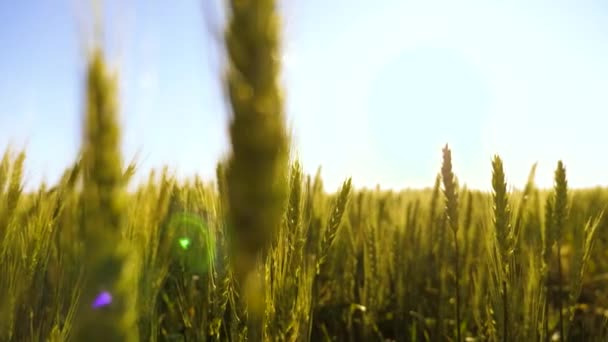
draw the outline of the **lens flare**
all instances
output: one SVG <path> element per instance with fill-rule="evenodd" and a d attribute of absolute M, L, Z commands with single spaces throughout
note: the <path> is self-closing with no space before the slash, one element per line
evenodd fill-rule
<path fill-rule="evenodd" d="M 93 308 L 96 309 L 109 305 L 112 301 L 112 297 L 110 293 L 107 291 L 102 291 L 95 299 L 92 305 Z"/>
<path fill-rule="evenodd" d="M 175 237 L 172 243 L 175 249 L 175 253 L 176 261 L 180 263 L 185 270 L 194 274 L 204 274 L 214 262 L 215 248 L 215 242 L 213 234 L 210 234 L 207 222 L 201 214 L 183 212 L 172 215 L 169 225 L 174 231 Z"/>
<path fill-rule="evenodd" d="M 179 243 L 183 250 L 187 249 L 190 244 L 190 240 L 187 238 L 181 238 L 180 240 L 179 238 Z"/>

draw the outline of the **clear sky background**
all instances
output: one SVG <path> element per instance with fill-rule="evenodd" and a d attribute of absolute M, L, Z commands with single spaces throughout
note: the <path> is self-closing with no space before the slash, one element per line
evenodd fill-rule
<path fill-rule="evenodd" d="M 284 74 L 289 124 L 294 129 L 296 148 L 307 172 L 313 173 L 322 164 L 327 189 L 333 190 L 349 175 L 357 186 L 396 188 L 431 186 L 441 164 L 441 148 L 447 141 L 453 149 L 454 168 L 461 182 L 471 187 L 487 189 L 491 181 L 490 159 L 495 152 L 503 156 L 509 184 L 522 187 L 532 164 L 538 161 L 537 183 L 549 187 L 558 158 L 564 160 L 572 187 L 608 185 L 608 36 L 608 4 L 604 1 L 529 1 L 285 0 L 284 5 Z M 170 165 L 181 177 L 198 173 L 207 178 L 213 177 L 217 160 L 228 151 L 227 115 L 220 89 L 221 61 L 203 9 L 219 9 L 220 0 L 206 7 L 201 0 L 159 1 L 114 1 L 107 1 L 106 42 L 112 64 L 120 68 L 124 155 L 127 162 L 139 152 L 140 169 L 138 180 L 146 176 L 149 169 Z M 74 159 L 80 142 L 84 49 L 91 16 L 81 0 L 32 1 L 0 1 L 0 147 L 10 145 L 27 148 L 27 187 L 33 187 L 43 178 L 52 183 Z"/>

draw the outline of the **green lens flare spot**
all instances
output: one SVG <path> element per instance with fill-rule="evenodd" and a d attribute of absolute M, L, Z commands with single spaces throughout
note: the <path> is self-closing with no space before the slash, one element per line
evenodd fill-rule
<path fill-rule="evenodd" d="M 187 238 L 181 238 L 180 240 L 179 238 L 179 243 L 183 250 L 187 249 L 190 244 L 190 240 Z"/>
<path fill-rule="evenodd" d="M 186 271 L 195 274 L 203 274 L 208 271 L 215 261 L 215 251 L 216 245 L 214 235 L 209 230 L 208 224 L 202 215 L 182 212 L 173 214 L 168 224 L 173 233 L 171 245 L 174 249 L 176 259 Z"/>

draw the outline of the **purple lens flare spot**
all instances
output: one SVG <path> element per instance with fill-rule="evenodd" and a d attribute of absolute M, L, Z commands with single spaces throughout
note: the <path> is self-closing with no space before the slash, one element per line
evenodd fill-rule
<path fill-rule="evenodd" d="M 112 303 L 112 298 L 111 294 L 107 291 L 102 291 L 95 299 L 92 305 L 94 309 L 100 308 L 108 305 Z"/>

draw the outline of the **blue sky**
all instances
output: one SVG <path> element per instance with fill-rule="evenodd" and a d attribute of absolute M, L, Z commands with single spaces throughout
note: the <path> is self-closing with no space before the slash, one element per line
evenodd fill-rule
<path fill-rule="evenodd" d="M 603 1 L 490 1 L 292 0 L 284 2 L 284 78 L 289 124 L 294 129 L 296 148 L 307 171 L 313 173 L 321 164 L 329 191 L 350 175 L 357 186 L 414 187 L 431 186 L 440 167 L 442 146 L 447 142 L 453 149 L 454 168 L 462 184 L 486 189 L 490 183 L 490 159 L 495 152 L 503 157 L 509 183 L 521 187 L 533 162 L 540 162 L 536 180 L 543 186 L 551 185 L 552 172 L 559 158 L 565 161 L 571 186 L 608 185 L 608 159 L 603 154 L 608 143 L 604 133 L 608 118 L 608 5 Z M 203 9 L 218 8 L 220 1 L 205 7 L 202 1 L 113 1 L 106 1 L 106 47 L 112 63 L 120 70 L 124 153 L 127 162 L 139 152 L 141 178 L 148 170 L 170 164 L 180 177 L 196 173 L 212 178 L 216 161 L 227 152 L 226 113 L 220 91 L 221 62 Z M 0 142 L 0 146 L 27 147 L 27 186 L 35 186 L 43 177 L 52 183 L 74 159 L 80 139 L 84 52 L 90 27 L 89 10 L 76 0 L 0 2 Z"/>

